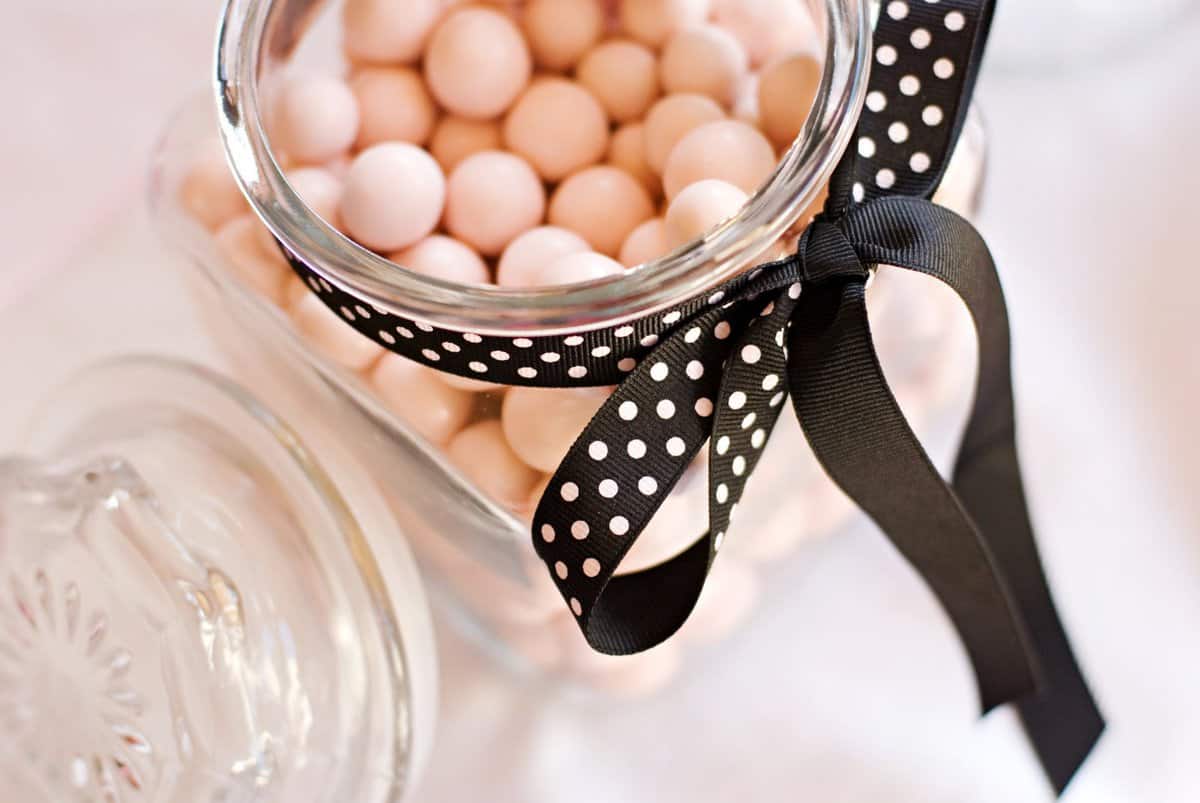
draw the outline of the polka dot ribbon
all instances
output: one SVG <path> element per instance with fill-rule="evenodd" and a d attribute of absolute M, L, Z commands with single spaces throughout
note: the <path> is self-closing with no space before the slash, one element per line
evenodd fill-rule
<path fill-rule="evenodd" d="M 788 398 L 826 473 L 873 519 L 922 577 L 947 613 L 972 664 L 984 710 L 1015 701 L 1027 733 L 1056 791 L 1063 791 L 1105 728 L 1054 607 L 1027 512 L 1016 449 L 1007 313 L 994 262 L 971 224 L 930 202 L 963 124 L 993 12 L 993 0 L 896 0 L 884 3 L 876 31 L 872 77 L 857 139 L 831 179 L 829 201 L 788 259 L 764 265 L 714 291 L 628 325 L 553 337 L 507 338 L 443 329 L 368 305 L 284 248 L 294 268 L 347 323 L 394 351 L 448 373 L 511 384 L 557 387 L 615 385 L 619 386 L 570 449 L 535 512 L 533 542 L 590 644 L 606 654 L 643 651 L 670 637 L 689 616 L 722 545 L 732 534 L 738 502 Z M 918 271 L 944 282 L 958 293 L 975 319 L 981 361 L 976 400 L 953 477 L 947 482 L 937 472 L 903 417 L 876 358 L 865 303 L 867 281 L 873 269 Z M 641 572 L 618 574 L 621 561 L 704 446 L 709 449 L 709 530 L 675 558 Z"/>

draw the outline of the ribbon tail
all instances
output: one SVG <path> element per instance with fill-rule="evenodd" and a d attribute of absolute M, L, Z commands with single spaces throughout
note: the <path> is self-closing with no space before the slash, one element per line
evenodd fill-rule
<path fill-rule="evenodd" d="M 1035 692 L 1035 672 L 1015 607 L 994 559 L 966 511 L 934 467 L 911 430 L 887 384 L 875 354 L 867 318 L 864 281 L 853 279 L 805 285 L 790 333 L 789 377 L 793 403 L 810 446 L 831 477 L 876 523 L 925 580 L 942 605 L 958 633 L 974 669 L 981 703 L 985 711 Z"/>
<path fill-rule="evenodd" d="M 994 262 L 982 238 L 968 222 L 949 211 L 923 201 L 894 198 L 875 202 L 853 212 L 846 221 L 848 235 L 864 260 L 916 270 L 945 282 L 963 299 L 974 320 L 979 340 L 979 376 L 975 402 L 954 473 L 953 487 L 987 541 L 1014 597 L 1038 660 L 1041 674 L 1038 693 L 1017 703 L 1023 725 L 1053 786 L 1062 793 L 1106 729 L 1104 720 L 1080 668 L 1052 598 L 1039 553 L 1024 494 L 1016 444 L 1009 327 L 1005 300 Z"/>

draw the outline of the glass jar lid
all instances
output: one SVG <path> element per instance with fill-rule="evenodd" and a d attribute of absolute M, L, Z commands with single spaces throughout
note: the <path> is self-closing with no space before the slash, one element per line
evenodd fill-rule
<path fill-rule="evenodd" d="M 29 430 L 29 457 L 0 459 L 0 731 L 0 799 L 128 801 L 398 801 L 405 798 L 430 749 L 436 710 L 436 660 L 428 607 L 411 557 L 381 498 L 353 466 L 331 463 L 309 450 L 301 436 L 237 386 L 203 369 L 159 359 L 123 359 L 87 369 L 52 394 Z"/>

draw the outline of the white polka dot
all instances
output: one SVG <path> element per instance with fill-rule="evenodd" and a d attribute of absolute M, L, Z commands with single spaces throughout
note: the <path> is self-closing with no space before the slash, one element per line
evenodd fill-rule
<path fill-rule="evenodd" d="M 518 375 L 523 378 L 530 379 L 536 378 L 539 372 L 535 369 L 530 367 L 522 367 L 518 369 Z"/>
<path fill-rule="evenodd" d="M 966 21 L 964 15 L 958 11 L 952 11 L 946 15 L 944 22 L 947 29 L 953 32 L 961 31 L 965 27 Z"/>
<path fill-rule="evenodd" d="M 726 455 L 731 443 L 729 436 L 721 436 L 718 441 L 716 446 L 716 450 L 719 455 Z"/>
<path fill-rule="evenodd" d="M 795 300 L 799 299 L 802 292 L 802 288 L 801 284 L 797 282 L 789 286 L 788 291 L 788 295 L 790 299 Z"/>
<path fill-rule="evenodd" d="M 461 352 L 461 347 L 455 343 L 449 342 L 444 342 L 441 347 L 447 352 L 456 354 Z"/>
<path fill-rule="evenodd" d="M 742 420 L 741 427 L 744 430 L 748 429 L 756 423 L 757 419 L 756 413 L 751 412 Z"/>
<path fill-rule="evenodd" d="M 568 347 L 576 347 L 582 345 L 584 342 L 584 338 L 579 336 L 572 336 L 565 338 L 564 343 Z"/>
<path fill-rule="evenodd" d="M 656 381 L 661 382 L 666 380 L 669 375 L 669 367 L 666 363 L 658 362 L 651 369 L 651 377 Z"/>
<path fill-rule="evenodd" d="M 923 50 L 929 47 L 932 42 L 932 35 L 926 28 L 917 28 L 912 33 L 910 37 L 910 41 L 913 47 L 919 50 Z"/>
<path fill-rule="evenodd" d="M 488 366 L 481 362 L 475 361 L 470 362 L 468 367 L 474 372 L 479 373 L 486 373 L 488 370 Z"/>
<path fill-rule="evenodd" d="M 745 472 L 747 465 L 745 458 L 742 456 L 737 456 L 732 463 L 732 470 L 735 476 L 742 476 Z"/>
<path fill-rule="evenodd" d="M 656 345 L 659 341 L 659 336 L 656 334 L 651 334 L 644 337 L 640 342 L 643 347 L 650 348 Z"/>
<path fill-rule="evenodd" d="M 482 343 L 482 337 L 477 334 L 471 333 L 464 333 L 462 336 L 464 341 L 469 343 L 476 344 Z"/>
<path fill-rule="evenodd" d="M 591 458 L 598 461 L 601 461 L 607 458 L 609 451 L 607 445 L 602 441 L 597 440 L 592 442 L 589 446 L 588 452 Z"/>
<path fill-rule="evenodd" d="M 869 137 L 860 137 L 858 144 L 858 151 L 861 156 L 865 158 L 871 158 L 875 156 L 876 152 L 876 145 L 873 139 Z"/>
<path fill-rule="evenodd" d="M 663 324 L 667 326 L 675 325 L 682 317 L 682 313 L 679 311 L 674 311 L 663 317 Z"/>
<path fill-rule="evenodd" d="M 715 326 L 714 331 L 714 336 L 719 340 L 725 340 L 731 335 L 731 327 L 728 322 L 722 321 Z"/>
<path fill-rule="evenodd" d="M 896 178 L 894 171 L 888 168 L 885 168 L 878 171 L 875 178 L 877 185 L 883 189 L 888 189 L 894 186 Z"/>
<path fill-rule="evenodd" d="M 783 392 L 778 393 L 770 400 L 769 405 L 772 408 L 779 406 L 783 401 L 785 397 L 785 393 Z"/>
<path fill-rule="evenodd" d="M 610 531 L 615 535 L 622 536 L 628 533 L 630 528 L 629 520 L 622 516 L 615 516 L 610 520 L 609 527 Z"/>
<path fill-rule="evenodd" d="M 903 0 L 894 0 L 887 5 L 887 12 L 890 17 L 895 20 L 903 20 L 908 16 L 909 12 L 908 3 Z"/>
<path fill-rule="evenodd" d="M 914 96 L 920 92 L 921 84 L 919 78 L 912 74 L 902 77 L 899 83 L 899 88 L 902 94 L 910 97 Z"/>
<path fill-rule="evenodd" d="M 571 526 L 571 534 L 574 539 L 579 540 L 586 540 L 590 534 L 590 528 L 586 521 L 579 520 L 574 522 Z"/>
<path fill-rule="evenodd" d="M 624 338 L 634 334 L 634 328 L 631 326 L 623 326 L 614 331 L 614 335 L 619 338 Z"/>
<path fill-rule="evenodd" d="M 583 573 L 590 578 L 595 578 L 601 573 L 601 565 L 597 559 L 589 558 L 583 562 L 582 567 Z"/>
<path fill-rule="evenodd" d="M 910 167 L 913 172 L 920 174 L 927 172 L 931 166 L 931 160 L 927 153 L 921 152 L 917 152 L 910 158 Z"/>
<path fill-rule="evenodd" d="M 583 366 L 573 366 L 568 371 L 568 377 L 575 379 L 581 379 L 587 376 L 588 372 L 587 368 Z"/>
<path fill-rule="evenodd" d="M 396 341 L 395 337 L 389 332 L 385 330 L 381 330 L 378 334 L 379 338 L 389 345 L 394 345 Z"/>
<path fill-rule="evenodd" d="M 356 305 L 355 310 L 360 317 L 366 319 L 370 319 L 372 316 L 370 312 L 365 308 L 361 305 Z"/>
<path fill-rule="evenodd" d="M 632 358 L 623 358 L 618 364 L 618 369 L 625 373 L 632 372 L 637 366 L 637 361 Z"/>
<path fill-rule="evenodd" d="M 611 354 L 611 348 L 607 346 L 600 346 L 593 349 L 591 353 L 593 357 L 602 358 Z"/>
<path fill-rule="evenodd" d="M 540 359 L 544 362 L 549 364 L 558 363 L 561 359 L 561 355 L 555 352 L 546 352 L 541 355 Z"/>
<path fill-rule="evenodd" d="M 601 496 L 607 499 L 611 499 L 617 496 L 619 489 L 618 483 L 611 479 L 605 479 L 599 484 L 598 489 Z"/>
<path fill-rule="evenodd" d="M 879 63 L 885 66 L 889 66 L 894 65 L 898 57 L 896 49 L 890 45 L 883 45 L 878 48 L 876 52 L 876 58 Z"/>
<path fill-rule="evenodd" d="M 773 390 L 779 385 L 780 377 L 776 374 L 769 374 L 762 380 L 762 390 L 769 392 Z"/>
<path fill-rule="evenodd" d="M 638 488 L 641 493 L 646 496 L 651 496 L 657 492 L 658 488 L 658 483 L 653 477 L 645 476 L 639 479 Z"/>
<path fill-rule="evenodd" d="M 741 352 L 742 360 L 748 364 L 756 364 L 761 360 L 762 354 L 761 350 L 758 346 L 752 345 L 746 345 Z"/>
<path fill-rule="evenodd" d="M 415 336 L 413 332 L 407 328 L 399 325 L 396 329 L 397 333 L 406 339 L 413 339 Z"/>
<path fill-rule="evenodd" d="M 702 335 L 702 330 L 698 327 L 694 327 L 688 331 L 685 336 L 685 341 L 688 343 L 694 343 L 699 340 Z"/>
<path fill-rule="evenodd" d="M 621 418 L 626 421 L 633 421 L 637 416 L 639 411 L 637 405 L 632 401 L 624 401 L 619 407 L 618 411 Z"/>
<path fill-rule="evenodd" d="M 500 350 L 496 350 L 491 352 L 490 356 L 497 361 L 504 362 L 508 361 L 511 357 L 510 353 Z"/>
<path fill-rule="evenodd" d="M 711 295 L 707 302 L 711 305 L 715 305 L 720 303 L 725 297 L 724 291 L 719 291 Z"/>
<path fill-rule="evenodd" d="M 741 391 L 732 393 L 728 400 L 728 405 L 731 410 L 739 410 L 744 407 L 748 400 L 747 395 Z"/>
<path fill-rule="evenodd" d="M 931 105 L 924 108 L 922 115 L 922 119 L 925 124 L 932 127 L 940 125 L 945 117 L 942 110 L 938 105 Z"/>
<path fill-rule="evenodd" d="M 561 497 L 564 501 L 571 502 L 576 501 L 579 496 L 579 488 L 574 482 L 568 482 L 563 484 L 560 493 Z"/>
<path fill-rule="evenodd" d="M 766 432 L 762 429 L 758 429 L 753 434 L 751 438 L 751 443 L 754 449 L 759 449 L 766 443 Z"/>
<path fill-rule="evenodd" d="M 548 524 L 543 524 L 541 528 L 541 533 L 543 540 L 547 543 L 552 543 L 556 537 L 556 533 L 552 525 Z"/>
<path fill-rule="evenodd" d="M 701 398 L 696 401 L 694 409 L 697 414 L 702 418 L 706 418 L 712 415 L 714 411 L 714 406 L 712 401 L 707 398 Z"/>
<path fill-rule="evenodd" d="M 724 504 L 728 501 L 729 495 L 729 490 L 726 484 L 723 483 L 718 485 L 715 491 L 715 499 L 720 504 Z"/>
<path fill-rule="evenodd" d="M 661 400 L 656 407 L 656 411 L 659 417 L 664 420 L 669 420 L 674 417 L 676 410 L 675 404 L 670 400 Z"/>
<path fill-rule="evenodd" d="M 340 309 L 341 315 L 348 321 L 354 321 L 355 319 L 354 313 L 348 308 L 343 305 Z"/>
<path fill-rule="evenodd" d="M 949 79 L 955 74 L 955 67 L 953 63 L 950 59 L 944 57 L 934 61 L 933 69 L 935 76 L 941 79 Z"/>
<path fill-rule="evenodd" d="M 877 90 L 870 91 L 866 98 L 866 106 L 870 111 L 878 113 L 883 111 L 887 106 L 887 98 L 883 93 Z"/>
<path fill-rule="evenodd" d="M 667 442 L 666 447 L 667 453 L 674 457 L 679 457 L 686 453 L 686 444 L 682 438 L 678 437 L 672 437 Z"/>
<path fill-rule="evenodd" d="M 577 598 L 571 598 L 570 603 L 569 603 L 572 611 L 577 617 L 581 617 L 583 613 L 582 606 L 580 602 Z"/>
<path fill-rule="evenodd" d="M 427 359 L 434 362 L 440 361 L 441 357 L 438 353 L 430 349 L 423 349 L 421 353 Z"/>
<path fill-rule="evenodd" d="M 893 142 L 898 144 L 906 141 L 909 137 L 909 128 L 902 122 L 898 121 L 892 123 L 888 129 L 888 136 Z"/>
<path fill-rule="evenodd" d="M 855 201 L 861 203 L 865 197 L 865 188 L 861 182 L 855 182 L 852 189 L 852 194 Z"/>
<path fill-rule="evenodd" d="M 725 538 L 725 533 L 726 532 L 722 531 L 717 533 L 714 539 L 713 546 L 714 551 L 720 551 L 723 545 Z"/>
<path fill-rule="evenodd" d="M 630 457 L 634 459 L 640 459 L 644 457 L 647 452 L 646 444 L 641 439 L 632 439 L 627 446 L 627 452 Z"/>
<path fill-rule="evenodd" d="M 514 346 L 524 349 L 531 348 L 533 345 L 533 341 L 529 339 L 525 338 L 517 338 L 513 340 Z"/>
<path fill-rule="evenodd" d="M 555 572 L 561 580 L 565 580 L 568 576 L 569 573 L 567 565 L 561 561 L 555 563 Z"/>
<path fill-rule="evenodd" d="M 705 372 L 704 364 L 697 360 L 693 360 L 687 365 L 686 372 L 689 378 L 693 380 L 698 380 L 702 378 Z"/>

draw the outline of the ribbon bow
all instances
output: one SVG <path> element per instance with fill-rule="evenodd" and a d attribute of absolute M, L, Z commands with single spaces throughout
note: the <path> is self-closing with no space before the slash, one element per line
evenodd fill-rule
<path fill-rule="evenodd" d="M 795 256 L 757 268 L 707 296 L 626 325 L 558 337 L 511 338 L 445 330 L 371 306 L 284 247 L 285 257 L 327 305 L 363 334 L 399 353 L 442 371 L 504 383 L 556 387 L 620 384 L 564 458 L 534 516 L 534 542 L 591 645 L 608 654 L 627 654 L 653 647 L 676 631 L 692 611 L 713 561 L 731 531 L 736 506 L 789 396 L 804 433 L 827 473 L 878 525 L 927 582 L 954 624 L 972 664 L 984 712 L 1015 700 L 1027 732 L 1056 790 L 1062 792 L 1103 731 L 1104 723 L 1070 648 L 1044 576 L 1025 502 L 1016 450 L 1007 312 L 995 265 L 981 237 L 967 221 L 930 202 L 961 130 L 993 15 L 994 0 L 913 0 L 885 3 L 875 32 L 873 69 L 856 145 L 835 170 L 825 211 L 803 232 Z M 906 422 L 877 361 L 867 314 L 866 287 L 873 270 L 912 270 L 939 279 L 957 292 L 974 318 L 980 356 L 975 402 L 951 482 L 941 478 Z M 709 530 L 687 549 L 662 565 L 624 576 L 615 573 L 633 543 L 706 442 L 709 446 Z"/>

